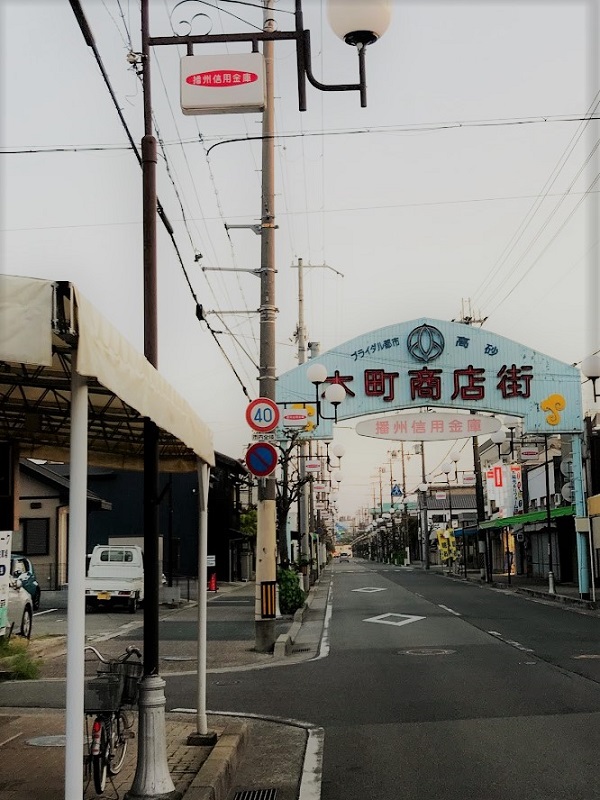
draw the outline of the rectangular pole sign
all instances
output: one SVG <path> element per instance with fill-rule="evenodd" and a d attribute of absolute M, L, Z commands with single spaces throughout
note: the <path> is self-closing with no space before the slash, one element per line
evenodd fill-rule
<path fill-rule="evenodd" d="M 261 53 L 238 54 L 205 56 L 183 56 L 180 65 L 180 94 L 182 113 L 188 115 L 231 113 L 262 112 L 265 107 L 264 57 Z"/>

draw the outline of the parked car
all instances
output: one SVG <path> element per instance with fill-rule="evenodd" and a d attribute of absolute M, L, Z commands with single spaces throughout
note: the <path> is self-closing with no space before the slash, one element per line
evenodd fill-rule
<path fill-rule="evenodd" d="M 9 582 L 7 607 L 8 611 L 8 627 L 14 624 L 13 632 L 18 633 L 22 636 L 29 639 L 31 635 L 33 614 L 33 603 L 31 595 L 24 589 L 20 578 L 11 578 Z"/>
<path fill-rule="evenodd" d="M 342 563 L 344 562 L 349 563 L 350 561 L 350 554 L 346 552 L 341 552 L 339 562 Z"/>
<path fill-rule="evenodd" d="M 36 576 L 34 567 L 30 559 L 22 556 L 13 554 L 11 560 L 11 577 L 15 579 L 20 579 L 22 586 L 30 595 L 32 599 L 33 609 L 38 610 L 40 606 L 41 592 L 41 588 Z"/>

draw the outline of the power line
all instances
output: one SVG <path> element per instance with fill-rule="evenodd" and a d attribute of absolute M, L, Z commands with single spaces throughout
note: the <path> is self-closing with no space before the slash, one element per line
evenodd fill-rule
<path fill-rule="evenodd" d="M 71 6 L 85 41 L 91 49 L 117 111 L 121 123 L 140 166 L 142 166 L 141 156 L 134 141 L 126 121 L 119 107 L 116 96 L 109 79 L 96 44 L 90 27 L 84 14 L 79 0 L 69 0 Z M 157 212 L 166 229 L 174 248 L 190 292 L 195 302 L 197 317 L 200 305 L 190 280 L 174 235 L 174 231 L 158 198 L 157 199 Z M 247 390 L 209 325 L 206 323 L 208 329 L 232 369 L 242 388 L 243 393 L 248 397 Z"/>
<path fill-rule="evenodd" d="M 421 123 L 404 126 L 375 126 L 367 128 L 321 130 L 313 131 L 283 132 L 274 136 L 278 139 L 377 134 L 415 133 L 485 127 L 496 127 L 545 124 L 567 122 L 579 122 L 600 119 L 600 116 L 578 116 L 561 116 L 533 118 L 432 123 Z M 30 148 L 24 147 L 0 148 L 1 154 L 26 154 L 106 150 L 128 150 L 126 146 L 114 144 L 105 145 L 65 145 Z M 261 140 L 263 136 L 249 136 L 223 139 L 223 134 L 215 134 L 201 137 L 204 142 L 217 140 L 208 151 L 221 144 Z M 196 144 L 201 140 L 197 137 L 163 142 L 166 147 Z"/>

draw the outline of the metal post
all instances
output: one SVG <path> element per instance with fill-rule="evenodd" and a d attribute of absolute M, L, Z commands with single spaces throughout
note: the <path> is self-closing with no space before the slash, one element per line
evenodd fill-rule
<path fill-rule="evenodd" d="M 478 436 L 472 437 L 473 458 L 475 478 L 476 503 L 477 515 L 477 527 L 478 551 L 480 543 L 479 525 L 485 518 L 485 507 L 481 463 L 479 449 Z M 491 563 L 489 543 L 489 536 L 486 530 L 482 544 L 483 546 L 483 566 L 481 570 L 481 578 L 486 580 L 486 582 L 491 582 L 492 578 Z"/>
<path fill-rule="evenodd" d="M 552 535 L 551 524 L 550 491 L 549 455 L 548 452 L 548 434 L 544 433 L 545 453 L 545 477 L 546 499 L 546 521 L 548 532 L 548 570 L 549 594 L 553 595 L 556 593 L 555 588 L 555 583 L 553 569 Z"/>
<path fill-rule="evenodd" d="M 308 441 L 302 440 L 299 446 L 299 478 L 302 483 L 299 499 L 298 530 L 299 530 L 301 558 L 305 563 L 304 571 L 302 575 L 303 590 L 308 593 L 310 586 L 310 579 L 308 565 L 308 561 L 310 557 L 310 551 L 308 537 L 308 511 L 310 486 L 306 481 L 306 460 L 308 456 Z M 297 332 L 298 344 L 298 363 L 303 365 L 306 361 L 306 332 L 304 319 L 303 258 L 298 258 L 298 328 Z"/>
<path fill-rule="evenodd" d="M 430 570 L 429 532 L 427 502 L 427 490 L 423 494 L 423 498 L 422 521 L 424 536 L 424 555 L 425 569 Z M 422 483 L 426 485 L 425 447 L 425 443 L 421 441 L 421 475 Z"/>
<path fill-rule="evenodd" d="M 83 796 L 82 745 L 82 722 L 84 715 L 84 698 L 85 668 L 84 657 L 85 635 L 85 574 L 87 519 L 87 485 L 88 463 L 87 454 L 88 396 L 86 380 L 77 373 L 77 358 L 74 352 L 71 370 L 71 415 L 69 517 L 68 552 L 68 579 L 69 585 L 67 619 L 66 718 L 65 775 L 65 800 L 75 800 Z"/>
<path fill-rule="evenodd" d="M 139 711 L 138 759 L 132 788 L 126 795 L 126 800 L 148 800 L 152 798 L 175 800 L 182 794 L 175 790 L 168 768 L 166 745 L 164 681 L 159 677 L 159 553 L 158 484 L 159 468 L 158 427 L 149 419 L 145 419 L 143 433 L 144 459 L 144 632 L 144 676 L 140 685 Z M 149 29 L 149 0 L 141 0 L 142 79 L 144 114 L 144 136 L 142 140 L 143 208 L 143 275 L 144 297 L 144 354 L 152 366 L 158 366 L 157 306 L 157 242 L 156 139 L 153 134 L 151 92 Z"/>
<path fill-rule="evenodd" d="M 197 653 L 197 696 L 196 731 L 188 736 L 187 743 L 191 745 L 209 746 L 215 744 L 217 740 L 216 732 L 208 730 L 206 695 L 207 620 L 207 513 L 210 467 L 206 464 L 198 461 L 197 469 L 198 481 L 198 498 L 199 528 L 198 551 L 198 630 Z"/>
<path fill-rule="evenodd" d="M 274 138 L 274 41 L 264 41 L 263 46 L 265 65 L 266 106 L 263 113 L 262 134 L 261 263 L 260 344 L 259 387 L 260 395 L 276 401 L 275 328 L 276 313 L 275 300 L 275 285 Z M 275 618 L 262 618 L 261 597 L 261 582 L 276 581 L 276 480 L 273 474 L 259 482 L 258 494 L 255 615 L 255 647 L 258 652 L 271 652 L 275 643 Z M 272 15 L 272 0 L 265 0 L 263 16 L 264 30 L 272 33 L 275 27 Z"/>

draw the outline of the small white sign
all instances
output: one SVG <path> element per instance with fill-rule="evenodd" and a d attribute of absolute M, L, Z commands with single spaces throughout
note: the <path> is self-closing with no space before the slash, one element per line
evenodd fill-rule
<path fill-rule="evenodd" d="M 291 408 L 289 409 L 284 409 L 281 413 L 281 419 L 284 428 L 304 428 L 309 421 L 309 416 L 307 408 Z"/>
<path fill-rule="evenodd" d="M 313 484 L 313 490 L 316 492 L 321 492 L 328 491 L 329 489 L 329 485 L 324 483 L 316 482 L 314 483 Z"/>
<path fill-rule="evenodd" d="M 319 472 L 322 466 L 320 460 L 315 461 L 311 461 L 307 460 L 305 464 L 305 471 L 310 473 Z"/>
<path fill-rule="evenodd" d="M 216 556 L 214 555 L 207 555 L 207 567 L 215 567 L 216 565 Z"/>
<path fill-rule="evenodd" d="M 529 447 L 521 447 L 521 458 L 525 460 L 526 459 L 536 459 L 539 455 L 539 451 L 537 447 L 527 446 Z"/>
<path fill-rule="evenodd" d="M 182 113 L 188 115 L 258 112 L 264 110 L 265 102 L 264 58 L 261 53 L 238 54 L 205 56 L 191 55 L 182 57 L 180 67 L 180 92 Z"/>
<path fill-rule="evenodd" d="M 252 441 L 258 441 L 275 442 L 279 441 L 279 437 L 277 433 L 272 433 L 254 432 L 252 435 Z"/>
<path fill-rule="evenodd" d="M 436 491 L 435 494 L 435 499 L 441 501 L 445 500 L 446 498 L 446 492 L 442 491 Z"/>

